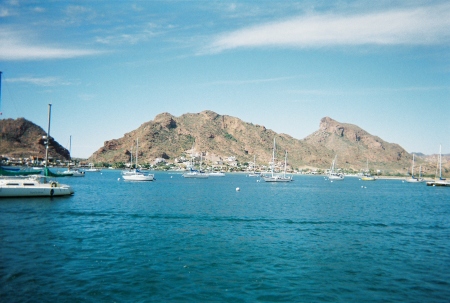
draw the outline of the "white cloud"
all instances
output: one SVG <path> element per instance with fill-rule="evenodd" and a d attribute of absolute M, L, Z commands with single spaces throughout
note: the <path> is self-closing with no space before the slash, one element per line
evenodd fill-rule
<path fill-rule="evenodd" d="M 450 40 L 450 4 L 440 5 L 410 9 L 402 9 L 352 15 L 322 14 L 312 14 L 286 20 L 254 26 L 231 32 L 222 34 L 215 38 L 208 48 L 209 52 L 219 52 L 230 49 L 240 48 L 269 47 L 282 47 L 301 48 L 346 45 L 421 45 L 448 44 Z"/>
<path fill-rule="evenodd" d="M 70 83 L 65 81 L 62 81 L 60 78 L 56 77 L 40 77 L 42 78 L 36 77 L 28 77 L 30 76 L 26 77 L 13 78 L 5 80 L 6 81 L 10 83 L 27 83 L 39 86 L 49 87 L 50 86 L 70 85 Z"/>
<path fill-rule="evenodd" d="M 3 30 L 0 34 L 0 60 L 16 61 L 17 60 L 36 60 L 59 59 L 63 59 L 100 54 L 101 52 L 96 50 L 82 49 L 76 49 L 62 48 L 43 45 L 38 44 L 34 44 L 27 39 L 30 35 L 24 35 L 23 32 L 16 32 L 7 30 Z"/>
<path fill-rule="evenodd" d="M 116 32 L 110 35 L 96 37 L 96 42 L 101 44 L 110 45 L 115 45 L 128 44 L 133 45 L 148 41 L 152 38 L 160 34 L 159 30 L 162 30 L 156 24 L 152 23 L 148 23 L 141 27 L 120 28 L 116 29 Z M 119 33 L 125 30 L 129 31 L 129 33 Z"/>
<path fill-rule="evenodd" d="M 258 79 L 244 80 L 240 80 L 226 81 L 228 80 L 220 81 L 216 81 L 208 83 L 210 85 L 238 85 L 253 84 L 257 84 L 275 82 L 283 81 L 293 79 L 297 77 L 289 76 L 291 77 L 266 78 Z"/>
<path fill-rule="evenodd" d="M 0 8 L 0 17 L 6 17 L 10 16 L 10 13 L 8 9 L 4 8 Z"/>

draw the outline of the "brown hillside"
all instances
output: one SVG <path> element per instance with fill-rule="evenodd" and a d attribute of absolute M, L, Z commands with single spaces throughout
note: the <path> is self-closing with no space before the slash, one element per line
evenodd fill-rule
<path fill-rule="evenodd" d="M 29 158 L 34 157 L 43 159 L 45 156 L 45 145 L 43 136 L 47 134 L 42 128 L 23 118 L 19 118 L 17 119 L 8 119 L 0 120 L 1 137 L 0 144 L 0 154 L 7 157 L 16 158 Z M 62 146 L 52 138 L 50 138 L 49 149 L 49 157 L 60 160 L 64 160 L 69 159 L 70 155 L 68 150 Z"/>
<path fill-rule="evenodd" d="M 177 117 L 167 113 L 158 114 L 154 120 L 142 124 L 138 129 L 126 134 L 122 138 L 106 141 L 103 147 L 91 156 L 90 160 L 98 162 L 125 162 L 129 161 L 131 149 L 135 150 L 135 140 L 139 137 L 139 158 L 141 163 L 150 162 L 159 157 L 172 160 L 183 155 L 190 156 L 194 144 L 194 153 L 203 152 L 206 156 L 206 160 L 213 160 L 224 159 L 230 156 L 235 156 L 241 163 L 254 160 L 252 156 L 256 155 L 258 164 L 266 164 L 271 160 L 273 140 L 276 136 L 278 162 L 284 160 L 284 151 L 288 150 L 288 162 L 294 168 L 314 167 L 321 168 L 328 168 L 334 156 L 338 154 L 338 166 L 347 169 L 353 169 L 357 171 L 366 168 L 367 160 L 370 169 L 378 169 L 385 171 L 406 173 L 410 167 L 412 156 L 397 144 L 389 143 L 376 136 L 372 135 L 355 125 L 338 122 L 328 117 L 322 119 L 318 130 L 303 140 L 299 140 L 285 134 L 278 134 L 260 125 L 245 122 L 235 117 L 220 115 L 209 110 L 198 113 L 190 113 Z M 423 171 L 428 172 L 436 169 L 426 165 L 425 161 L 418 159 L 417 165 L 424 164 Z"/>

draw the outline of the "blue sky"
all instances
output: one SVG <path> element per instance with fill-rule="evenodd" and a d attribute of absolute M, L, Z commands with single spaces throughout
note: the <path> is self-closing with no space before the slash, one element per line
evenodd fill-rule
<path fill-rule="evenodd" d="M 72 135 L 72 157 L 88 157 L 103 145 L 104 141 L 119 138 L 163 112 L 168 112 L 176 116 L 209 110 L 228 115 L 301 139 L 319 129 L 320 118 L 328 116 L 340 122 L 355 124 L 389 142 L 399 144 L 409 152 L 437 153 L 441 143 L 443 153 L 450 153 L 450 3 L 446 1 L 177 1 L 33 1 L 7 0 L 0 2 L 0 69 L 3 73 L 1 110 L 3 119 L 23 117 L 46 129 L 48 104 L 52 103 L 51 135 L 67 149 Z"/>

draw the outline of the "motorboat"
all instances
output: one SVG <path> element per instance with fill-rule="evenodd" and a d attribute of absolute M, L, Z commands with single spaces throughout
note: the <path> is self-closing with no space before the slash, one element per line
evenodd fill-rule
<path fill-rule="evenodd" d="M 64 196 L 73 195 L 74 191 L 71 186 L 51 180 L 44 176 L 38 175 L 34 175 L 30 176 L 18 176 L 0 177 L 0 197 L 43 197 Z"/>

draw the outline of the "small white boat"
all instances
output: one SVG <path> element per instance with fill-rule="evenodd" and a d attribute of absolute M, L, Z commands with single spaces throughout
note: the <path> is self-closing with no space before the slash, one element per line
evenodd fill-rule
<path fill-rule="evenodd" d="M 450 187 L 450 182 L 448 181 L 444 178 L 442 178 L 442 160 L 441 151 L 441 147 L 440 145 L 439 159 L 438 157 L 439 177 L 437 180 L 437 173 L 436 171 L 435 179 L 432 181 L 426 182 L 426 185 L 429 186 L 448 187 Z"/>
<path fill-rule="evenodd" d="M 193 162 L 194 157 L 195 156 L 191 155 L 190 166 L 190 171 L 181 175 L 185 178 L 191 178 L 204 179 L 209 178 L 209 174 L 202 171 L 201 172 L 202 160 L 202 153 L 201 155 L 200 166 L 199 168 L 201 169 L 197 170 L 193 169 L 194 165 L 194 160 Z M 194 150 L 194 146 L 193 144 L 192 151 Z"/>
<path fill-rule="evenodd" d="M 406 178 L 405 181 L 409 183 L 421 183 L 425 181 L 421 176 L 421 169 L 420 167 L 419 173 L 419 177 L 415 177 L 414 174 L 414 157 L 415 155 L 413 153 L 412 167 L 411 172 L 411 176 L 410 178 Z"/>
<path fill-rule="evenodd" d="M 275 138 L 274 139 L 273 154 L 271 166 L 271 175 L 265 176 L 267 175 L 262 176 L 262 179 L 266 182 L 289 182 L 293 181 L 292 176 L 286 176 L 287 156 L 287 150 L 285 153 L 285 158 L 284 173 L 282 174 L 274 174 L 275 156 L 275 151 L 276 147 Z"/>
<path fill-rule="evenodd" d="M 70 170 L 70 168 L 66 171 L 61 172 L 61 174 L 74 177 L 83 177 L 85 176 L 85 172 L 78 169 L 74 169 Z"/>
<path fill-rule="evenodd" d="M 337 158 L 337 155 L 336 155 L 333 161 L 328 175 L 328 179 L 331 181 L 340 181 L 344 180 L 344 175 L 341 173 L 337 173 L 335 170 L 335 166 Z"/>
<path fill-rule="evenodd" d="M 260 177 L 261 175 L 261 173 L 259 172 L 251 172 L 253 173 L 249 173 L 248 176 L 249 177 Z"/>
<path fill-rule="evenodd" d="M 256 155 L 254 155 L 253 170 L 253 172 L 248 174 L 248 177 L 260 177 L 261 175 L 261 173 L 260 172 L 256 172 Z"/>
<path fill-rule="evenodd" d="M 209 176 L 214 177 L 224 177 L 225 175 L 225 173 L 221 172 L 213 171 L 215 172 L 212 172 L 208 173 Z"/>
<path fill-rule="evenodd" d="M 366 171 L 361 178 L 362 181 L 375 181 L 376 179 L 375 177 L 371 175 L 368 167 L 368 158 L 367 160 L 367 164 Z"/>
<path fill-rule="evenodd" d="M 93 164 L 94 163 L 90 163 L 89 166 L 91 168 L 83 170 L 86 172 L 100 172 L 101 170 L 102 169 L 95 168 Z"/>
<path fill-rule="evenodd" d="M 75 169 L 71 170 L 70 167 L 70 162 L 69 162 L 67 171 L 62 171 L 64 172 L 60 173 L 66 176 L 80 177 L 84 177 L 85 175 L 84 171 L 79 171 L 81 170 Z M 71 135 L 69 138 L 69 154 L 71 157 Z"/>
<path fill-rule="evenodd" d="M 362 176 L 361 179 L 363 181 L 375 181 L 376 179 L 375 177 L 370 175 L 371 174 L 366 174 Z"/>
<path fill-rule="evenodd" d="M 127 181 L 153 181 L 154 179 L 154 175 L 152 174 L 145 174 L 139 171 L 139 170 L 135 170 L 131 172 L 127 172 L 124 174 L 122 174 L 122 178 Z"/>
<path fill-rule="evenodd" d="M 122 178 L 126 181 L 151 181 L 155 180 L 154 175 L 155 174 L 146 174 L 142 172 L 138 169 L 134 169 L 134 170 L 127 171 L 123 171 L 122 174 Z M 138 138 L 136 141 L 136 163 L 136 167 L 138 167 Z"/>
<path fill-rule="evenodd" d="M 209 177 L 209 174 L 196 170 L 192 170 L 192 169 L 188 172 L 181 175 L 185 178 L 192 178 L 205 179 Z"/>
<path fill-rule="evenodd" d="M 33 175 L 34 176 L 20 177 L 8 177 L 0 178 L 0 197 L 37 197 L 39 196 L 46 197 L 74 195 L 74 191 L 71 186 L 59 183 L 55 181 L 48 181 L 45 176 Z"/>
<path fill-rule="evenodd" d="M 263 176 L 263 180 L 266 182 L 289 182 L 293 181 L 292 177 L 285 177 L 281 175 L 274 175 L 272 176 Z"/>

